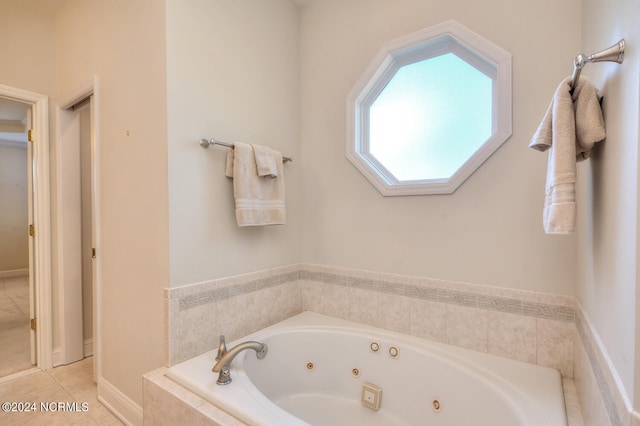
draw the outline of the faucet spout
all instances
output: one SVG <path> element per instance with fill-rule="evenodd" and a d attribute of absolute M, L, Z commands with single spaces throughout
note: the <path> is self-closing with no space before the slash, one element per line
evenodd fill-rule
<path fill-rule="evenodd" d="M 224 335 L 220 335 L 220 338 L 218 352 L 215 360 L 218 361 L 226 354 L 227 350 Z"/>
<path fill-rule="evenodd" d="M 255 350 L 257 359 L 263 359 L 266 355 L 268 349 L 266 344 L 254 341 L 248 341 L 239 344 L 228 350 L 222 355 L 212 369 L 212 372 L 220 373 L 216 383 L 219 385 L 224 385 L 229 384 L 232 380 L 230 376 L 230 366 L 234 358 L 242 351 L 250 349 Z"/>

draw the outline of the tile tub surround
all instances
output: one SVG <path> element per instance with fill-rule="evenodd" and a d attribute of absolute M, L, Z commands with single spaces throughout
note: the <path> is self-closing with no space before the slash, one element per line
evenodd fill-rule
<path fill-rule="evenodd" d="M 574 343 L 577 336 L 573 297 L 433 279 L 303 264 L 299 264 L 214 280 L 166 290 L 166 298 L 169 365 L 173 365 L 215 348 L 221 333 L 230 341 L 280 321 L 305 310 L 309 310 L 370 325 L 526 362 L 559 369 L 565 378 L 573 378 Z"/>
<path fill-rule="evenodd" d="M 633 411 L 630 401 L 596 331 L 579 303 L 576 303 L 576 324 L 579 336 L 578 340 L 580 344 L 576 345 L 575 362 L 575 383 L 579 399 L 587 425 L 608 426 L 640 426 L 640 415 Z"/>
<path fill-rule="evenodd" d="M 573 354 L 576 335 L 574 297 L 565 296 L 425 278 L 367 272 L 313 265 L 300 265 L 300 284 L 303 310 L 309 310 L 449 344 L 526 362 L 558 369 L 565 378 L 573 378 Z"/>
<path fill-rule="evenodd" d="M 518 360 L 559 369 L 564 377 L 566 400 L 568 393 L 575 395 L 568 407 L 570 426 L 583 425 L 579 410 L 581 405 L 586 425 L 640 426 L 640 415 L 633 411 L 595 330 L 574 297 L 432 279 L 305 264 L 300 264 L 205 282 L 166 290 L 169 365 L 173 365 L 216 347 L 219 333 L 225 333 L 230 341 L 306 310 L 312 311 Z"/>
<path fill-rule="evenodd" d="M 227 342 L 229 342 L 292 316 L 301 312 L 301 299 L 299 281 L 299 264 L 284 267 L 229 277 L 165 290 L 165 307 L 167 311 L 168 355 L 169 365 L 174 365 L 217 347 L 220 335 L 224 334 Z"/>
<path fill-rule="evenodd" d="M 167 346 L 169 365 L 173 365 L 215 348 L 220 334 L 225 334 L 228 342 L 285 319 L 305 310 L 309 310 L 445 343 L 477 350 L 530 363 L 556 368 L 562 372 L 570 426 L 583 426 L 583 421 L 576 393 L 580 395 L 582 382 L 574 381 L 574 354 L 583 350 L 583 335 L 576 329 L 576 321 L 580 322 L 573 297 L 442 280 L 304 264 L 298 264 L 204 282 L 166 290 L 167 327 L 168 331 Z M 195 409 L 194 425 L 204 417 L 216 424 L 240 424 L 237 419 L 228 416 L 221 422 L 219 410 L 167 379 L 161 369 L 145 376 L 145 408 L 148 402 L 155 410 L 162 398 L 171 395 L 171 404 L 185 404 Z M 146 393 L 158 396 L 149 402 Z"/>
<path fill-rule="evenodd" d="M 244 423 L 183 387 L 164 376 L 166 367 L 151 371 L 143 376 L 143 402 L 144 412 L 143 425 L 148 426 L 172 426 L 181 424 L 193 426 L 207 426 L 214 425 L 235 426 L 244 425 Z"/>

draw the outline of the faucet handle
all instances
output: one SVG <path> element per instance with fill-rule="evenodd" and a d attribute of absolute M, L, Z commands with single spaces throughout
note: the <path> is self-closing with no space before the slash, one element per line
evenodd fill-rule
<path fill-rule="evenodd" d="M 220 335 L 219 342 L 218 352 L 216 357 L 215 360 L 218 361 L 227 353 L 227 350 L 224 335 Z"/>

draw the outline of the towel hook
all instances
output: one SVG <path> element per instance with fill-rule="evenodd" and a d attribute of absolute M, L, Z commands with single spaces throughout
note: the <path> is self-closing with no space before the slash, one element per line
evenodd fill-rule
<path fill-rule="evenodd" d="M 624 61 L 625 41 L 626 40 L 622 39 L 620 41 L 605 49 L 594 53 L 588 56 L 581 54 L 577 55 L 574 60 L 574 68 L 570 84 L 572 94 L 576 86 L 582 69 L 587 63 L 600 62 L 606 61 L 607 62 L 615 62 L 620 64 Z"/>

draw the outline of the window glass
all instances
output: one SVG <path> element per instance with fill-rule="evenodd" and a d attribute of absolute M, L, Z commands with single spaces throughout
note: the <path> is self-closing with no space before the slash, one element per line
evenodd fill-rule
<path fill-rule="evenodd" d="M 401 67 L 396 73 L 369 108 L 369 152 L 399 181 L 449 178 L 490 137 L 492 118 L 492 80 L 452 52 Z"/>

